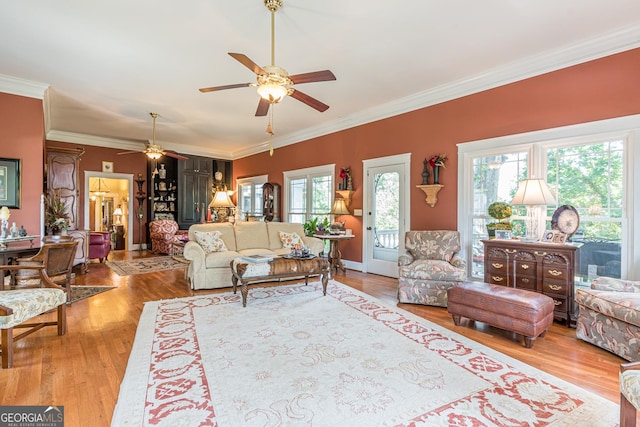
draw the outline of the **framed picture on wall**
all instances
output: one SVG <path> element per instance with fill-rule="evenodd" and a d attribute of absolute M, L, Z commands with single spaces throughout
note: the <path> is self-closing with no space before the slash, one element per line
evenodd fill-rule
<path fill-rule="evenodd" d="M 0 158 L 0 206 L 5 206 L 11 209 L 12 208 L 19 209 L 21 206 L 21 159 Z"/>
<path fill-rule="evenodd" d="M 113 172 L 113 162 L 103 161 L 102 162 L 102 172 L 106 173 L 110 173 Z"/>

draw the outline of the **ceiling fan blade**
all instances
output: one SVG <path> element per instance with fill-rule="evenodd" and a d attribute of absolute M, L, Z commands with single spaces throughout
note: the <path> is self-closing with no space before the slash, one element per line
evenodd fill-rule
<path fill-rule="evenodd" d="M 262 98 L 261 97 L 255 114 L 256 117 L 261 116 L 266 116 L 269 110 L 270 104 L 269 102 Z"/>
<path fill-rule="evenodd" d="M 297 90 L 294 89 L 290 96 L 321 112 L 326 111 L 329 107 L 329 106 L 314 98 Z"/>
<path fill-rule="evenodd" d="M 324 70 L 322 71 L 312 72 L 294 75 L 288 77 L 296 84 L 325 81 L 336 80 L 335 75 L 329 70 Z"/>
<path fill-rule="evenodd" d="M 248 87 L 252 84 L 250 83 L 244 83 L 240 84 L 235 84 L 220 86 L 204 88 L 199 89 L 199 91 L 203 93 L 217 91 L 229 89 L 231 89 L 243 87 Z"/>
<path fill-rule="evenodd" d="M 133 150 L 131 151 L 120 152 L 116 154 L 118 155 L 130 154 L 137 153 L 142 153 L 145 151 L 143 150 Z"/>
<path fill-rule="evenodd" d="M 245 55 L 238 53 L 233 53 L 229 52 L 228 54 L 258 75 L 266 74 L 266 72 L 259 66 Z"/>
<path fill-rule="evenodd" d="M 173 152 L 165 151 L 164 154 L 165 155 L 169 157 L 175 158 L 181 160 L 188 160 L 188 157 L 183 156 L 179 154 Z"/>

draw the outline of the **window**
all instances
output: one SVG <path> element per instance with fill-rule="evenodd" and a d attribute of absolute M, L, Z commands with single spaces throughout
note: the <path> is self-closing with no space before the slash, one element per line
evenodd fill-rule
<path fill-rule="evenodd" d="M 569 204 L 576 208 L 580 217 L 579 228 L 572 238 L 573 243 L 580 246 L 577 276 L 584 282 L 590 282 L 597 276 L 621 277 L 622 261 L 623 229 L 625 224 L 623 165 L 625 146 L 624 139 L 614 138 L 576 144 L 547 147 L 547 180 L 557 197 L 558 206 Z"/>
<path fill-rule="evenodd" d="M 262 191 L 263 184 L 268 181 L 268 175 L 264 175 L 260 176 L 240 179 L 237 180 L 237 198 L 238 204 L 237 209 L 240 215 L 240 219 L 246 220 L 250 217 L 259 217 L 263 216 Z"/>
<path fill-rule="evenodd" d="M 459 145 L 459 179 L 458 226 L 471 277 L 482 280 L 484 275 L 484 257 L 482 240 L 488 237 L 485 225 L 494 220 L 487 215 L 487 206 L 496 200 L 510 203 L 521 179 L 535 177 L 544 177 L 557 201 L 557 205 L 547 206 L 539 227 L 545 229 L 551 228 L 551 216 L 560 205 L 572 205 L 579 211 L 580 225 L 570 242 L 580 248 L 575 280 L 588 283 L 597 276 L 628 277 L 638 276 L 640 270 L 636 267 L 634 243 L 640 231 L 629 226 L 632 218 L 640 219 L 640 209 L 633 209 L 639 202 L 633 200 L 634 184 L 640 182 L 640 175 L 631 165 L 637 164 L 640 150 L 633 150 L 639 141 L 640 116 L 629 117 L 467 143 Z M 514 207 L 512 222 L 514 236 L 525 235 L 524 220 L 527 214 L 523 207 Z"/>
<path fill-rule="evenodd" d="M 284 216 L 288 222 L 299 223 L 304 223 L 312 217 L 316 217 L 322 220 L 327 217 L 332 206 L 334 193 L 334 179 L 335 165 L 325 165 L 316 167 L 284 172 Z"/>

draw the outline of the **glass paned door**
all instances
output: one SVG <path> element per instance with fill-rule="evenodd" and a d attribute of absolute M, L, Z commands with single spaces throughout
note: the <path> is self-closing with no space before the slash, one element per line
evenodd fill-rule
<path fill-rule="evenodd" d="M 366 225 L 367 239 L 366 256 L 367 272 L 393 277 L 398 277 L 397 259 L 399 254 L 400 240 L 404 238 L 403 216 L 404 203 L 403 199 L 404 175 L 404 165 L 390 165 L 388 166 L 374 167 L 368 168 L 368 184 L 371 196 L 369 201 L 370 205 L 367 211 Z"/>

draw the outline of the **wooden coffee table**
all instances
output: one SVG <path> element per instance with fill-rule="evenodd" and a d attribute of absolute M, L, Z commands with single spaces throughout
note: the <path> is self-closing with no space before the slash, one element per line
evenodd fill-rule
<path fill-rule="evenodd" d="M 330 268 L 327 260 L 317 256 L 313 258 L 299 259 L 278 257 L 268 262 L 257 262 L 245 261 L 241 258 L 237 258 L 230 263 L 232 274 L 233 293 L 237 293 L 237 282 L 241 283 L 242 304 L 245 308 L 248 291 L 248 284 L 255 282 L 275 281 L 280 279 L 304 276 L 306 285 L 310 275 L 320 275 L 323 287 L 323 293 L 325 296 Z"/>

